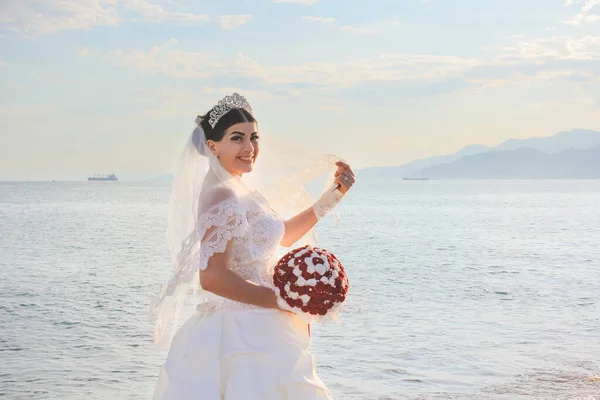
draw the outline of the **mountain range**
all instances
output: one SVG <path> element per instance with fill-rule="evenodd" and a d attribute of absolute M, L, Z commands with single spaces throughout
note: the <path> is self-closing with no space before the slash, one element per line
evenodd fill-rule
<path fill-rule="evenodd" d="M 425 177 L 433 179 L 576 179 L 580 178 L 600 179 L 600 131 L 576 129 L 569 131 L 561 132 L 549 137 L 525 139 L 510 139 L 494 147 L 479 145 L 470 145 L 452 154 L 416 160 L 404 165 L 388 167 L 378 167 L 366 168 L 358 172 L 362 175 L 375 174 L 379 176 Z"/>

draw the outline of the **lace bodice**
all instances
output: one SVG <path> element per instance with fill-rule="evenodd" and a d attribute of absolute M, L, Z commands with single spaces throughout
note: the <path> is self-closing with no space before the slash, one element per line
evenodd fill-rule
<path fill-rule="evenodd" d="M 237 273 L 244 278 L 258 284 L 263 283 L 265 278 L 271 272 L 274 266 L 274 258 L 280 242 L 284 234 L 284 224 L 281 218 L 270 209 L 266 203 L 260 205 L 249 199 L 244 205 L 247 211 L 246 216 L 248 224 L 248 230 L 246 234 L 233 239 L 233 249 L 229 265 L 231 270 Z"/>
<path fill-rule="evenodd" d="M 285 228 L 283 220 L 270 208 L 266 199 L 255 192 L 254 196 L 240 199 L 232 197 L 223 201 L 209 211 L 201 222 L 210 233 L 204 242 L 201 260 L 200 269 L 206 268 L 208 260 L 215 253 L 224 251 L 228 241 L 232 240 L 233 246 L 229 263 L 229 268 L 245 279 L 261 285 L 269 285 L 274 267 L 277 260 L 279 244 L 284 234 Z M 254 306 L 225 299 L 223 308 L 253 308 Z"/>

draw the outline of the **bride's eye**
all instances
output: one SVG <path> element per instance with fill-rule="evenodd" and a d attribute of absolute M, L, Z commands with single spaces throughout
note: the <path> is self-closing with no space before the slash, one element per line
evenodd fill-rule
<path fill-rule="evenodd" d="M 241 136 L 237 135 L 239 136 L 234 136 L 230 139 L 233 141 L 237 141 L 242 140 L 242 136 Z"/>
<path fill-rule="evenodd" d="M 261 138 L 257 135 L 254 135 L 250 138 L 253 140 L 258 140 Z"/>

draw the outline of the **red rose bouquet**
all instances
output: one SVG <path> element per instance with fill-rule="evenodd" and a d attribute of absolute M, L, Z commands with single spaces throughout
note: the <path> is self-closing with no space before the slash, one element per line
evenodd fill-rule
<path fill-rule="evenodd" d="M 337 315 L 341 310 L 349 289 L 349 282 L 343 266 L 333 254 L 324 249 L 310 246 L 305 246 L 291 251 L 281 258 L 275 267 L 273 275 L 273 283 L 279 306 L 297 314 L 310 322 L 320 321 L 328 317 L 337 321 Z"/>

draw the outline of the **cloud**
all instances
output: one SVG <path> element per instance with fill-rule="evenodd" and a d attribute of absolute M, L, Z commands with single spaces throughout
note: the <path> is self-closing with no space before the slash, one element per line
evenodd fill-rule
<path fill-rule="evenodd" d="M 274 3 L 292 3 L 301 4 L 310 5 L 314 4 L 318 2 L 318 0 L 273 0 Z"/>
<path fill-rule="evenodd" d="M 80 52 L 80 56 L 85 57 L 90 53 L 89 49 L 86 47 L 84 47 Z"/>
<path fill-rule="evenodd" d="M 0 67 L 7 67 L 9 65 L 7 61 L 4 60 L 0 60 Z"/>
<path fill-rule="evenodd" d="M 548 38 L 541 38 L 529 41 L 517 41 L 514 46 L 504 48 L 504 54 L 499 55 L 498 58 L 507 61 L 513 60 L 518 61 L 573 60 L 600 60 L 600 36 L 587 36 L 576 38 L 565 36 L 555 36 Z"/>
<path fill-rule="evenodd" d="M 341 27 L 340 30 L 347 33 L 354 34 L 362 35 L 381 34 L 385 34 L 390 33 L 389 31 L 397 28 L 401 26 L 401 22 L 396 20 L 376 20 L 359 26 L 347 25 Z"/>
<path fill-rule="evenodd" d="M 301 18 L 306 21 L 318 23 L 325 25 L 326 24 L 331 24 L 336 22 L 336 19 L 332 17 L 327 17 L 309 16 L 305 16 Z"/>
<path fill-rule="evenodd" d="M 210 19 L 209 15 L 184 12 L 167 11 L 162 8 L 162 6 L 154 4 L 150 4 L 147 0 L 125 0 L 123 4 L 124 8 L 133 11 L 142 16 L 145 21 L 152 22 L 175 21 L 206 21 Z"/>
<path fill-rule="evenodd" d="M 141 108 L 142 112 L 150 119 L 160 119 L 175 116 L 189 118 L 190 115 L 194 115 L 208 111 L 197 109 L 198 104 L 211 104 L 218 98 L 236 92 L 242 93 L 253 101 L 264 101 L 281 99 L 283 96 L 270 92 L 253 90 L 246 88 L 227 86 L 222 87 L 204 86 L 200 84 L 188 86 L 184 88 L 175 88 L 170 85 L 161 84 L 157 87 L 151 88 L 137 88 L 134 100 L 135 105 Z"/>
<path fill-rule="evenodd" d="M 213 73 L 225 67 L 215 56 L 203 53 L 183 51 L 173 48 L 177 43 L 176 39 L 172 38 L 167 43 L 153 47 L 147 52 L 140 51 L 135 49 L 124 51 L 120 49 L 114 50 L 105 55 L 105 60 L 117 65 L 154 74 L 163 74 L 169 77 L 182 79 L 183 78 L 206 78 L 212 76 Z"/>
<path fill-rule="evenodd" d="M 349 87 L 365 82 L 415 80 L 435 81 L 459 76 L 464 71 L 478 65 L 479 61 L 450 56 L 434 56 L 403 54 L 390 54 L 373 58 L 349 58 L 336 61 L 322 61 L 293 64 L 264 65 L 241 53 L 229 58 L 219 58 L 210 54 L 186 51 L 176 48 L 177 41 L 173 39 L 166 44 L 155 46 L 148 51 L 132 50 L 115 50 L 105 56 L 106 60 L 114 64 L 154 74 L 161 74 L 178 79 L 231 77 L 250 79 L 258 85 L 273 87 L 280 85 L 286 85 L 298 92 L 326 88 L 340 88 Z"/>
<path fill-rule="evenodd" d="M 463 72 L 480 63 L 476 60 L 471 60 L 450 56 L 432 56 L 401 54 L 388 54 L 381 57 L 366 59 L 353 58 L 333 62 L 313 62 L 289 65 L 263 65 L 243 54 L 239 54 L 232 59 L 226 60 L 207 54 L 183 51 L 172 47 L 177 42 L 173 40 L 166 44 L 154 47 L 148 52 L 133 50 L 126 51 L 116 50 L 107 55 L 108 60 L 122 66 L 155 73 L 160 73 L 170 77 L 182 79 L 208 77 L 229 77 L 234 76 L 251 78 L 264 85 L 291 85 L 305 89 L 314 88 L 336 88 L 349 87 L 363 82 L 382 81 L 423 80 L 434 81 L 451 77 L 458 77 Z"/>
<path fill-rule="evenodd" d="M 244 25 L 252 19 L 252 15 L 221 15 L 219 18 L 221 29 L 231 30 L 239 27 Z"/>
<path fill-rule="evenodd" d="M 125 10 L 140 16 L 142 21 L 149 22 L 156 22 L 171 21 L 184 22 L 188 21 L 195 22 L 209 20 L 209 15 L 165 10 L 162 6 L 150 3 L 146 0 L 41 0 L 3 1 L 0 17 L 0 27 L 10 32 L 34 33 L 49 34 L 64 30 L 81 30 L 102 27 L 116 27 L 126 19 L 117 12 Z"/>
<path fill-rule="evenodd" d="M 384 34 L 389 33 L 388 29 L 393 29 L 401 26 L 400 21 L 394 20 L 378 20 L 360 26 L 346 25 L 339 26 L 340 31 L 350 34 L 359 35 L 363 35 Z M 336 18 L 331 17 L 309 16 L 305 16 L 301 19 L 313 23 L 318 23 L 324 25 L 329 25 L 338 24 Z"/>
<path fill-rule="evenodd" d="M 512 46 L 501 49 L 499 54 L 465 71 L 465 77 L 475 85 L 484 88 L 513 84 L 528 84 L 534 82 L 552 82 L 579 83 L 589 81 L 595 74 L 600 56 L 600 37 L 588 36 L 577 38 L 565 36 L 552 37 L 518 41 Z"/>
<path fill-rule="evenodd" d="M 573 72 L 575 73 L 571 73 L 568 75 L 568 79 L 574 82 L 587 82 L 599 80 L 600 82 L 600 77 L 597 76 L 593 74 L 587 73 L 588 74 L 582 73 L 577 73 Z"/>
<path fill-rule="evenodd" d="M 223 57 L 178 49 L 175 39 L 146 51 L 136 50 L 117 50 L 107 54 L 106 59 L 117 65 L 177 79 L 207 78 L 214 82 L 232 82 L 236 85 L 248 85 L 256 89 L 269 91 L 280 90 L 291 96 L 300 96 L 311 93 L 330 94 L 353 88 L 363 88 L 389 85 L 411 96 L 429 96 L 472 88 L 476 90 L 508 84 L 524 84 L 532 81 L 547 82 L 552 81 L 583 84 L 595 73 L 600 57 L 600 37 L 588 36 L 579 38 L 565 37 L 553 37 L 528 40 L 518 38 L 512 46 L 498 49 L 496 55 L 488 58 L 469 58 L 456 56 L 401 53 L 389 53 L 374 57 L 351 57 L 333 61 L 317 61 L 289 64 L 266 64 L 240 53 Z"/>
<path fill-rule="evenodd" d="M 0 18 L 0 27 L 8 31 L 19 32 L 31 32 L 47 34 L 63 30 L 87 29 L 104 26 L 117 26 L 120 21 L 112 0 L 64 0 L 60 1 L 46 0 L 22 0 L 3 2 Z"/>
<path fill-rule="evenodd" d="M 600 14 L 591 13 L 596 7 L 600 5 L 600 0 L 586 0 L 579 11 L 573 15 L 572 19 L 566 20 L 562 23 L 575 26 L 581 26 L 585 24 L 600 21 Z M 574 3 L 572 1 L 565 3 L 566 6 Z"/>

